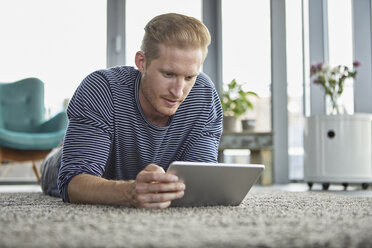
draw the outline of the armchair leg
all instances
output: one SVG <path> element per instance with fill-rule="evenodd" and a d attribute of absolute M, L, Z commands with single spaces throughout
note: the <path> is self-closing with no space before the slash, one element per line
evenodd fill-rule
<path fill-rule="evenodd" d="M 39 183 L 40 185 L 40 175 L 37 168 L 36 163 L 35 161 L 32 161 L 32 168 L 36 176 L 38 184 Z"/>
<path fill-rule="evenodd" d="M 18 162 L 31 161 L 32 163 L 32 168 L 36 176 L 38 184 L 39 182 L 40 184 L 40 175 L 36 165 L 35 161 L 39 160 L 43 160 L 51 150 L 52 149 L 44 150 L 19 150 L 8 148 L 0 148 L 0 166 L 2 159 L 6 160 Z"/>

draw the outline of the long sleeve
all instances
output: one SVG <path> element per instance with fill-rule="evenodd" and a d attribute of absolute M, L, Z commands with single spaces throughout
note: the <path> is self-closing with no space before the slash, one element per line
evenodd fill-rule
<path fill-rule="evenodd" d="M 102 176 L 104 172 L 106 163 L 108 159 L 113 139 L 113 106 L 111 93 L 106 79 L 98 71 L 85 78 L 76 91 L 69 105 L 67 113 L 69 118 L 69 124 L 64 141 L 63 148 L 62 162 L 58 177 L 58 187 L 63 200 L 68 203 L 67 187 L 70 181 L 73 177 L 79 174 L 89 174 L 98 176 Z"/>

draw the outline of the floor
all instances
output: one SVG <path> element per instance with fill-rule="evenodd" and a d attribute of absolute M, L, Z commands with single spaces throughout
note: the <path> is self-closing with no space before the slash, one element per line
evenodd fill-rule
<path fill-rule="evenodd" d="M 36 184 L 34 185 L 0 185 L 0 193 L 5 193 L 22 192 L 42 192 L 40 185 Z"/>
<path fill-rule="evenodd" d="M 0 166 L 0 184 L 8 182 L 14 182 L 19 181 L 25 183 L 35 183 L 36 181 L 36 177 L 34 172 L 32 168 L 32 163 L 30 162 L 3 162 Z M 36 161 L 36 165 L 40 173 L 40 168 L 42 164 L 42 161 Z"/>
<path fill-rule="evenodd" d="M 20 163 L 16 164 L 12 163 L 5 163 L 0 166 L 0 193 L 7 192 L 41 192 L 41 188 L 39 184 L 37 184 L 36 178 L 31 166 L 31 163 Z M 372 184 L 365 190 L 361 189 L 361 185 L 350 185 L 345 191 L 343 185 L 331 184 L 328 190 L 328 192 L 335 194 L 349 195 L 355 197 L 372 197 Z M 307 184 L 303 182 L 298 183 L 280 184 L 269 186 L 260 186 L 256 185 L 255 187 L 271 187 L 281 189 L 286 191 L 295 192 L 304 192 L 310 190 Z M 312 188 L 313 191 L 322 191 L 322 184 L 314 184 Z M 41 162 L 37 163 L 37 165 L 40 169 Z"/>
<path fill-rule="evenodd" d="M 36 177 L 33 170 L 32 171 L 32 166 L 31 162 L 15 163 L 5 163 L 0 164 L 0 193 L 7 192 L 41 192 L 41 187 L 37 182 Z M 39 161 L 36 163 L 40 172 L 41 163 L 43 162 Z"/>
<path fill-rule="evenodd" d="M 349 185 L 346 190 L 345 190 L 343 186 L 338 184 L 331 184 L 328 190 L 326 190 L 330 193 L 335 194 L 346 195 L 354 197 L 371 197 L 372 199 L 372 185 L 371 185 L 365 190 L 361 188 L 361 185 Z M 291 192 L 302 192 L 309 191 L 309 187 L 308 187 L 307 183 L 299 182 L 300 183 L 278 184 L 267 187 L 272 187 L 280 189 Z M 311 190 L 314 191 L 323 191 L 322 189 L 322 185 L 320 184 L 314 184 Z"/>
<path fill-rule="evenodd" d="M 372 197 L 372 185 L 367 190 L 363 190 L 358 186 L 349 186 L 346 192 L 341 185 L 331 185 L 327 192 L 335 194 L 347 195 L 353 197 Z M 42 192 L 40 185 L 36 184 L 3 184 L 2 186 L 0 181 L 0 193 L 24 192 Z M 253 187 L 270 187 L 280 189 L 285 191 L 294 192 L 302 192 L 309 191 L 307 184 L 303 183 L 292 183 L 288 184 L 280 184 L 269 186 L 262 186 L 256 185 Z M 322 191 L 321 185 L 314 185 L 311 191 Z"/>

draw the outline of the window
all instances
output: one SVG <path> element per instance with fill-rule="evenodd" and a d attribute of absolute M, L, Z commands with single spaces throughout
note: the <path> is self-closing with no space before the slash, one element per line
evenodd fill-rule
<path fill-rule="evenodd" d="M 266 132 L 271 130 L 271 59 L 270 26 L 270 0 L 259 1 L 248 0 L 232 0 L 228 1 L 222 1 L 222 44 L 223 84 L 227 86 L 234 78 L 238 83 L 243 84 L 243 90 L 256 92 L 259 98 L 252 98 L 254 109 L 246 113 L 242 118 L 255 120 L 255 125 L 254 130 L 258 132 Z M 239 150 L 229 149 L 224 151 L 224 162 L 245 163 L 250 163 L 250 150 Z"/>
<path fill-rule="evenodd" d="M 308 43 L 309 39 L 308 26 L 308 0 L 299 1 L 295 0 L 286 0 L 286 10 L 287 54 L 288 101 L 289 155 L 290 179 L 295 180 L 301 180 L 303 177 L 303 134 L 304 116 L 310 115 L 309 104 L 310 97 L 307 95 L 302 95 L 306 86 L 305 92 L 309 92 L 310 83 L 309 66 L 309 47 Z M 351 0 L 328 0 L 327 12 L 328 18 L 328 52 L 329 62 L 331 66 L 342 65 L 352 66 L 352 27 L 351 4 Z M 349 114 L 354 112 L 353 100 L 353 92 L 352 79 L 346 83 L 343 95 L 343 100 L 346 110 Z"/>
<path fill-rule="evenodd" d="M 328 25 L 329 55 L 329 62 L 331 66 L 344 65 L 351 67 L 353 62 L 352 29 L 352 15 L 351 0 L 328 0 Z M 345 83 L 345 87 L 342 96 L 342 100 L 347 113 L 350 114 L 354 113 L 353 80 L 347 80 Z"/>
<path fill-rule="evenodd" d="M 147 23 L 154 17 L 160 14 L 170 13 L 170 12 L 182 14 L 195 17 L 201 21 L 202 9 L 202 5 L 201 0 L 191 0 L 187 1 L 177 0 L 159 0 L 155 1 L 149 0 L 130 0 L 126 2 L 126 33 L 131 35 L 126 35 L 126 65 L 130 65 L 134 66 L 135 64 L 134 60 L 136 52 L 140 50 L 140 48 L 144 32 L 144 28 Z"/>
<path fill-rule="evenodd" d="M 234 79 L 239 83 L 244 83 L 244 89 L 256 92 L 259 96 L 258 100 L 256 99 L 254 111 L 248 111 L 246 118 L 252 118 L 256 119 L 256 124 L 255 131 L 271 131 L 271 55 L 270 32 L 270 0 L 259 1 L 249 0 L 231 0 L 229 1 L 222 1 L 222 30 L 223 84 L 227 84 Z"/>
<path fill-rule="evenodd" d="M 308 61 L 308 43 L 304 41 L 308 41 L 304 38 L 308 36 L 308 23 L 305 15 L 308 11 L 308 5 L 307 1 L 290 0 L 286 0 L 286 32 L 287 52 L 286 56 L 287 62 L 287 89 L 288 101 L 287 105 L 288 111 L 288 142 L 289 148 L 288 152 L 289 156 L 289 178 L 292 180 L 299 180 L 303 179 L 303 158 L 304 154 L 303 143 L 304 112 L 304 86 L 308 83 L 306 79 L 309 65 Z"/>
<path fill-rule="evenodd" d="M 30 1 L 24 0 L 16 1 L 0 1 L 0 19 L 1 41 L 0 52 L 1 56 L 0 65 L 1 71 L 0 82 L 13 82 L 28 77 L 37 77 L 45 83 L 45 106 L 50 116 L 63 108 L 64 99 L 71 98 L 77 86 L 85 76 L 95 70 L 106 67 L 106 1 L 96 0 L 87 0 L 75 1 L 71 0 L 61 1 L 35 0 Z"/>
<path fill-rule="evenodd" d="M 107 2 L 100 0 L 83 0 L 75 1 L 71 0 L 61 1 L 35 0 L 19 0 L 15 1 L 0 1 L 0 41 L 0 82 L 13 82 L 28 77 L 36 77 L 44 81 L 45 93 L 45 105 L 47 118 L 63 109 L 64 99 L 71 98 L 75 90 L 84 77 L 95 70 L 106 67 L 106 50 Z M 31 167 L 22 166 L 2 165 L 0 169 L 0 175 L 1 181 L 5 180 L 26 182 L 35 180 L 35 176 Z"/>

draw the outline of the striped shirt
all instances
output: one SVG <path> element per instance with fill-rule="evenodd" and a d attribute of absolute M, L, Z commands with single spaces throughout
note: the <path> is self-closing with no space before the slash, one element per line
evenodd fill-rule
<path fill-rule="evenodd" d="M 138 173 L 151 163 L 157 164 L 166 170 L 172 161 L 217 162 L 217 156 L 218 146 L 222 131 L 222 110 L 218 95 L 209 77 L 202 73 L 199 74 L 194 85 L 186 99 L 180 106 L 177 111 L 169 120 L 167 126 L 161 127 L 154 125 L 147 120 L 140 106 L 138 94 L 141 73 L 133 67 L 121 66 L 108 69 L 96 71 L 85 78 L 79 86 L 71 100 L 67 112 L 69 119 L 69 123 L 64 140 L 61 166 L 58 176 L 58 187 L 63 200 L 68 203 L 67 186 L 71 179 L 78 174 L 89 174 L 115 180 L 128 180 L 135 179 Z"/>

